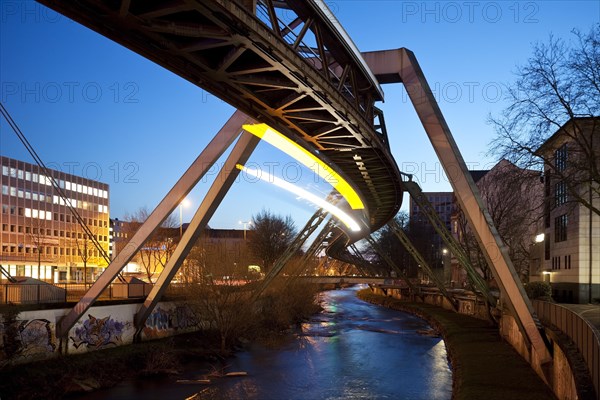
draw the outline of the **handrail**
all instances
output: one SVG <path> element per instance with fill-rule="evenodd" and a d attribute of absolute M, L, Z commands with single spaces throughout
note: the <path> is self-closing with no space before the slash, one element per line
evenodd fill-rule
<path fill-rule="evenodd" d="M 600 331 L 586 320 L 575 312 L 564 306 L 557 304 L 533 299 L 532 303 L 539 318 L 542 322 L 553 326 L 557 328 L 571 339 L 575 343 L 587 366 L 591 377 L 596 394 L 596 399 L 600 400 Z"/>

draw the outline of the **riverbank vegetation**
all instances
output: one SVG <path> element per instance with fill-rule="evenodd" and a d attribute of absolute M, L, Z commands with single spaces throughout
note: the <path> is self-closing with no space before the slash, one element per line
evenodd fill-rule
<path fill-rule="evenodd" d="M 204 365 L 208 368 L 220 369 L 224 360 L 236 350 L 253 341 L 275 342 L 278 336 L 286 333 L 292 325 L 303 321 L 320 310 L 317 300 L 318 286 L 284 279 L 276 279 L 260 298 L 253 299 L 251 290 L 242 286 L 216 285 L 198 285 L 188 290 L 186 302 L 198 317 L 202 329 L 196 332 L 179 335 L 168 338 L 95 351 L 89 353 L 59 357 L 48 360 L 19 365 L 7 365 L 0 369 L 0 399 L 60 399 L 80 393 L 113 386 L 124 380 L 151 377 L 156 378 L 176 374 L 190 365 Z"/>
<path fill-rule="evenodd" d="M 554 394 L 541 380 L 532 369 L 510 345 L 501 338 L 496 327 L 485 321 L 446 310 L 432 305 L 421 303 L 410 303 L 389 297 L 374 294 L 369 288 L 356 293 L 359 298 L 370 303 L 384 306 L 396 310 L 409 312 L 427 320 L 443 336 L 453 370 L 453 400 L 470 400 L 475 399 L 498 400 L 516 399 L 523 400 L 548 400 L 555 399 Z"/>

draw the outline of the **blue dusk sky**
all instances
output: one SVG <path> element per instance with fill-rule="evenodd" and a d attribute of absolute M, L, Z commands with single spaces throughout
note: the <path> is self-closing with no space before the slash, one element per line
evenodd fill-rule
<path fill-rule="evenodd" d="M 49 167 L 99 180 L 110 185 L 110 211 L 112 217 L 122 218 L 142 207 L 153 209 L 235 110 L 231 106 L 170 72 L 98 34 L 32 1 L 4 1 L 0 1 L 0 93 L 1 101 Z M 434 92 L 466 162 L 473 169 L 487 169 L 497 161 L 485 155 L 494 130 L 486 123 L 489 113 L 498 114 L 505 105 L 502 99 L 505 84 L 511 82 L 517 65 L 525 63 L 531 53 L 532 43 L 548 40 L 550 34 L 573 41 L 572 28 L 587 31 L 600 20 L 600 1 L 405 1 L 345 0 L 326 2 L 361 51 L 383 50 L 405 47 L 414 52 Z M 451 190 L 402 85 L 384 85 L 385 103 L 377 105 L 384 110 L 392 152 L 401 170 L 414 174 L 425 191 Z M 211 227 L 241 229 L 240 220 L 247 221 L 264 207 L 278 214 L 292 216 L 298 227 L 302 227 L 315 210 L 311 204 L 266 183 L 240 179 L 231 190 L 210 222 Z M 323 196 L 331 190 L 327 185 L 263 142 L 251 157 L 251 163 Z M 0 154 L 30 162 L 31 158 L 3 119 L 0 123 Z M 212 171 L 189 196 L 190 205 L 184 209 L 184 220 L 189 221 L 214 175 Z M 407 197 L 402 208 L 408 208 Z"/>

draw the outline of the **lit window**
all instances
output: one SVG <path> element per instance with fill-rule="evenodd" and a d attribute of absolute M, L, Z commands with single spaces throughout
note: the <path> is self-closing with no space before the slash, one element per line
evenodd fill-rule
<path fill-rule="evenodd" d="M 17 175 L 18 179 L 24 179 L 24 171 L 22 170 L 17 170 Z"/>
<path fill-rule="evenodd" d="M 567 240 L 567 233 L 568 219 L 566 214 L 564 214 L 560 216 L 555 218 L 555 242 L 561 242 Z"/>
<path fill-rule="evenodd" d="M 555 184 L 555 207 L 557 207 L 567 202 L 568 199 L 566 183 L 563 181 L 560 182 Z"/>
<path fill-rule="evenodd" d="M 34 218 L 38 218 L 39 216 L 39 211 L 37 209 L 33 209 L 32 212 L 32 217 Z"/>
<path fill-rule="evenodd" d="M 108 213 L 108 207 L 105 205 L 103 205 L 103 211 L 104 213 Z"/>
<path fill-rule="evenodd" d="M 81 184 L 77 184 L 77 192 L 82 193 L 82 186 Z"/>
<path fill-rule="evenodd" d="M 16 196 L 17 194 L 17 189 L 14 187 L 10 187 L 10 195 L 12 196 Z"/>
<path fill-rule="evenodd" d="M 25 180 L 30 181 L 31 181 L 31 172 L 27 171 L 25 173 Z"/>
<path fill-rule="evenodd" d="M 98 204 L 98 212 L 103 212 L 103 208 L 102 205 Z"/>
<path fill-rule="evenodd" d="M 67 181 L 66 180 L 65 185 L 66 190 L 71 190 L 71 182 Z"/>
<path fill-rule="evenodd" d="M 9 170 L 7 166 L 2 166 L 2 173 L 4 176 L 8 176 Z"/>
<path fill-rule="evenodd" d="M 555 167 L 558 172 L 561 172 L 565 170 L 567 166 L 568 153 L 567 150 L 567 144 L 565 144 L 558 148 L 555 152 Z"/>
<path fill-rule="evenodd" d="M 33 173 L 32 177 L 32 181 L 36 183 L 38 182 L 38 175 L 37 173 Z"/>
<path fill-rule="evenodd" d="M 93 194 L 94 196 L 98 196 L 98 190 L 97 188 L 93 188 Z"/>
<path fill-rule="evenodd" d="M 46 214 L 44 210 L 40 210 L 39 213 L 39 218 L 41 219 L 45 219 L 45 214 Z"/>

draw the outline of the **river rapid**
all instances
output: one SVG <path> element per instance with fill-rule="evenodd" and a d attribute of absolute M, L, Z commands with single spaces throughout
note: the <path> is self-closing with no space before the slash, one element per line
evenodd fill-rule
<path fill-rule="evenodd" d="M 256 345 L 228 360 L 225 372 L 236 371 L 246 372 L 247 376 L 213 379 L 210 384 L 177 383 L 177 380 L 197 380 L 205 377 L 207 370 L 189 370 L 178 376 L 164 380 L 145 380 L 123 383 L 113 388 L 88 395 L 87 399 L 185 399 L 193 396 L 194 399 L 317 400 L 379 399 L 446 400 L 451 398 L 452 376 L 443 339 L 425 334 L 431 329 L 425 321 L 409 314 L 366 303 L 356 298 L 357 287 L 320 293 L 323 311 L 304 324 L 278 348 L 267 348 Z"/>

